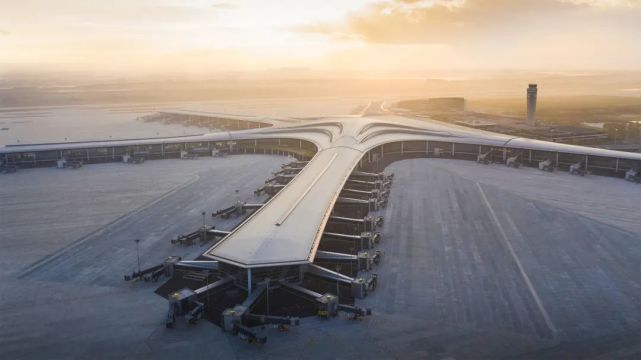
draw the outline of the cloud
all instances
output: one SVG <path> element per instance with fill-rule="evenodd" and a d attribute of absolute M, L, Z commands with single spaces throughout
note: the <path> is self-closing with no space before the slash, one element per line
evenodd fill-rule
<path fill-rule="evenodd" d="M 541 26 L 554 25 L 563 26 L 565 20 L 576 21 L 582 16 L 599 16 L 599 11 L 633 11 L 637 13 L 641 5 L 641 0 L 458 0 L 391 0 L 374 3 L 357 13 L 352 13 L 343 21 L 335 23 L 305 24 L 291 28 L 292 31 L 308 34 L 319 34 L 338 39 L 359 40 L 371 43 L 394 43 L 398 44 L 425 43 L 440 44 L 473 39 L 502 32 L 509 33 L 530 28 L 541 28 L 541 32 L 548 31 Z"/>
<path fill-rule="evenodd" d="M 0 36 L 6 36 L 10 35 L 10 32 L 9 31 L 0 29 Z"/>
<path fill-rule="evenodd" d="M 599 7 L 603 8 L 612 7 L 623 7 L 632 8 L 641 6 L 641 0 L 560 0 L 562 1 L 575 4 L 584 5 L 588 5 L 594 7 Z"/>

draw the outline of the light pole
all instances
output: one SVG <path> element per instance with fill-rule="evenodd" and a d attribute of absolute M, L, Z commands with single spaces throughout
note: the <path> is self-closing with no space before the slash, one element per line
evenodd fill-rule
<path fill-rule="evenodd" d="M 205 218 L 206 212 L 202 210 L 201 214 L 203 218 L 203 224 L 201 230 L 201 242 L 203 242 L 203 243 L 207 241 L 207 233 L 206 222 Z"/>
<path fill-rule="evenodd" d="M 270 280 L 271 279 L 267 278 L 264 280 L 267 282 L 266 285 L 266 305 L 267 309 L 266 310 L 267 316 L 269 316 L 269 290 Z"/>
<path fill-rule="evenodd" d="M 340 302 L 339 291 L 339 278 L 337 275 L 336 281 L 337 279 L 336 286 L 337 286 L 336 288 L 337 290 L 336 295 L 339 302 Z M 339 275 L 342 268 L 341 265 L 337 265 L 337 272 Z"/>
<path fill-rule="evenodd" d="M 206 317 L 205 311 L 209 308 L 209 293 L 212 291 L 207 291 L 206 301 L 206 305 L 203 312 Z M 208 268 L 206 271 L 205 269 L 206 277 L 206 288 L 208 288 L 209 284 L 209 276 L 210 274 Z"/>
<path fill-rule="evenodd" d="M 138 269 L 138 273 L 142 272 L 141 271 L 140 264 L 139 249 L 139 245 L 140 239 L 135 239 L 136 247 L 137 259 Z"/>

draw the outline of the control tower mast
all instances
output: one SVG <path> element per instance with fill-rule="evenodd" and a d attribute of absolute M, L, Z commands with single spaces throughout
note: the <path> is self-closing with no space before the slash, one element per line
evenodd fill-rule
<path fill-rule="evenodd" d="M 537 84 L 529 84 L 527 91 L 527 124 L 531 126 L 536 126 L 536 114 L 537 92 Z"/>

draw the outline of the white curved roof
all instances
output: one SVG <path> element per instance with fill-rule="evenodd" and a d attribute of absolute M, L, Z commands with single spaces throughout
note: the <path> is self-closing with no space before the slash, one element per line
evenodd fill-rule
<path fill-rule="evenodd" d="M 315 250 L 330 212 L 347 178 L 362 156 L 362 152 L 348 147 L 336 147 L 319 151 L 305 168 L 298 175 L 265 205 L 238 227 L 235 231 L 205 253 L 208 257 L 248 267 L 305 263 L 313 260 Z"/>

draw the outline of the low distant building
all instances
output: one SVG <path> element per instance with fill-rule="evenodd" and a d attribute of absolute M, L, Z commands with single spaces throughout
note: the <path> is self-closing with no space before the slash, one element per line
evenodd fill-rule
<path fill-rule="evenodd" d="M 465 98 L 461 97 L 443 97 L 441 98 L 418 99 L 406 100 L 398 102 L 397 107 L 418 112 L 441 111 L 465 111 Z"/>
<path fill-rule="evenodd" d="M 631 142 L 641 142 L 641 121 L 631 121 L 626 124 L 626 138 L 625 136 L 626 141 Z"/>
<path fill-rule="evenodd" d="M 604 123 L 603 129 L 607 134 L 609 138 L 615 141 L 637 142 L 641 141 L 641 121 L 631 121 L 627 122 L 614 122 Z"/>
<path fill-rule="evenodd" d="M 539 127 L 535 129 L 530 129 L 523 132 L 520 136 L 554 142 L 558 142 L 574 144 L 593 144 L 601 142 L 608 139 L 608 134 L 605 132 L 595 128 L 591 128 L 576 126 L 556 126 L 554 127 Z"/>
<path fill-rule="evenodd" d="M 490 130 L 495 128 L 496 127 L 496 123 L 488 121 L 478 120 L 462 120 L 460 121 L 456 121 L 455 124 L 468 127 L 479 129 Z"/>

